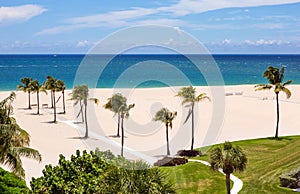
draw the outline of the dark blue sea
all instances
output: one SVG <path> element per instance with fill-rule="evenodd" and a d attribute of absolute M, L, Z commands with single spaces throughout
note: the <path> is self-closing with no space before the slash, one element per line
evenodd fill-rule
<path fill-rule="evenodd" d="M 15 90 L 22 77 L 29 77 L 39 80 L 41 84 L 46 78 L 46 76 L 50 75 L 65 82 L 69 90 L 75 85 L 73 84 L 82 83 L 90 84 L 94 87 L 101 88 L 126 87 L 145 87 L 143 88 L 155 87 L 193 85 L 218 85 L 222 84 L 229 85 L 252 84 L 267 83 L 266 79 L 261 76 L 268 66 L 285 67 L 285 80 L 293 80 L 293 84 L 300 84 L 300 55 L 213 55 L 212 57 L 203 55 L 189 57 L 181 55 L 127 55 L 109 56 L 95 55 L 86 60 L 84 55 L 0 55 L 0 90 L 4 91 Z M 112 59 L 107 61 L 108 57 Z M 97 77 L 96 83 L 94 78 Z"/>

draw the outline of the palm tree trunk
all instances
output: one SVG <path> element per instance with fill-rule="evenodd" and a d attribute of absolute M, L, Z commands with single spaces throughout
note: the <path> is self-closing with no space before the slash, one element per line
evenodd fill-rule
<path fill-rule="evenodd" d="M 39 91 L 37 91 L 37 113 L 39 116 Z"/>
<path fill-rule="evenodd" d="M 123 124 L 124 120 L 124 116 L 122 114 L 121 119 L 121 134 L 122 132 L 121 136 L 122 134 L 121 143 L 121 155 L 123 158 L 123 154 L 124 140 L 124 129 Z"/>
<path fill-rule="evenodd" d="M 56 121 L 56 107 L 55 96 L 55 92 L 53 92 L 53 99 L 54 103 L 53 103 L 54 117 L 54 124 Z"/>
<path fill-rule="evenodd" d="M 84 116 L 82 110 L 82 103 L 80 99 L 80 105 L 81 111 L 80 109 L 81 113 L 82 121 L 80 122 L 84 123 Z"/>
<path fill-rule="evenodd" d="M 54 105 L 53 100 L 53 91 L 51 89 L 51 107 L 52 109 Z"/>
<path fill-rule="evenodd" d="M 276 127 L 275 138 L 277 139 L 278 138 L 278 134 L 279 122 L 279 93 L 276 93 L 276 98 L 277 112 L 277 120 Z"/>
<path fill-rule="evenodd" d="M 191 150 L 193 150 L 194 142 L 194 103 L 192 106 L 192 114 L 191 112 L 192 116 L 192 139 L 191 146 Z"/>
<path fill-rule="evenodd" d="M 31 109 L 30 94 L 30 91 L 28 91 L 28 109 Z"/>
<path fill-rule="evenodd" d="M 84 103 L 85 107 L 85 125 L 86 129 L 85 138 L 88 138 L 88 129 L 87 116 L 87 103 Z"/>
<path fill-rule="evenodd" d="M 167 155 L 169 156 L 170 155 L 169 144 L 168 131 L 168 124 L 166 124 L 166 134 L 167 148 Z"/>
<path fill-rule="evenodd" d="M 226 184 L 227 194 L 230 194 L 230 175 L 228 172 L 226 175 Z"/>
<path fill-rule="evenodd" d="M 120 132 L 120 114 L 118 112 L 118 124 L 117 133 L 117 137 L 120 137 L 119 130 Z"/>
<path fill-rule="evenodd" d="M 65 108 L 65 101 L 64 90 L 62 91 L 63 99 L 63 114 L 65 114 L 66 113 Z"/>

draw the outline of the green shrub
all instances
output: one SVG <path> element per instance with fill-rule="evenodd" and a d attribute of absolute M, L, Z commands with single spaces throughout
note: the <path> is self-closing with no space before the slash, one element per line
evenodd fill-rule
<path fill-rule="evenodd" d="M 298 174 L 299 170 L 294 170 L 288 173 L 283 174 L 279 177 L 280 181 L 280 185 L 283 187 L 294 188 L 292 189 L 298 188 Z"/>
<path fill-rule="evenodd" d="M 25 181 L 12 173 L 11 173 L 0 168 L 0 193 L 3 194 L 24 194 L 29 193 L 30 190 L 29 189 L 26 185 Z"/>
<path fill-rule="evenodd" d="M 167 181 L 166 176 L 156 167 L 152 168 L 146 163 L 139 161 L 129 161 L 121 157 L 116 157 L 109 151 L 103 152 L 96 150 L 97 151 L 88 153 L 85 150 L 81 155 L 80 151 L 76 151 L 76 155 L 72 155 L 70 160 L 66 160 L 64 156 L 60 155 L 59 163 L 57 166 L 47 165 L 43 171 L 43 176 L 36 179 L 34 177 L 30 183 L 33 193 L 96 193 L 119 193 L 126 194 L 137 193 L 150 194 L 175 193 L 174 185 Z"/>

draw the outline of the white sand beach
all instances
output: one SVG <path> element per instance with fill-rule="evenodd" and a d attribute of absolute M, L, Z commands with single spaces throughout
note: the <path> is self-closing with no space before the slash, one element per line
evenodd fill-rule
<path fill-rule="evenodd" d="M 26 179 L 28 186 L 32 177 L 38 177 L 42 175 L 42 170 L 46 164 L 57 164 L 60 153 L 68 157 L 77 150 L 94 149 L 98 147 L 102 150 L 110 149 L 116 154 L 121 153 L 119 148 L 120 138 L 115 138 L 117 124 L 113 113 L 102 107 L 113 93 L 120 92 L 127 97 L 129 103 L 135 103 L 135 107 L 131 110 L 129 119 L 125 121 L 125 146 L 129 149 L 125 150 L 125 157 L 134 159 L 160 156 L 166 154 L 165 128 L 163 124 L 152 120 L 155 113 L 162 107 L 166 107 L 172 111 L 177 111 L 178 115 L 173 124 L 173 128 L 170 132 L 170 144 L 171 154 L 175 154 L 180 149 L 190 149 L 191 120 L 184 124 L 188 109 L 181 105 L 181 99 L 175 96 L 180 87 L 169 88 L 129 89 L 100 89 L 90 90 L 90 97 L 97 97 L 100 101 L 99 105 L 88 104 L 88 118 L 90 138 L 86 140 L 80 139 L 84 134 L 84 125 L 76 123 L 81 118 L 75 119 L 78 112 L 73 106 L 72 101 L 66 100 L 66 114 L 57 114 L 58 120 L 57 124 L 51 123 L 53 119 L 52 109 L 50 109 L 50 95 L 40 94 L 41 105 L 40 110 L 41 115 L 36 115 L 36 105 L 31 110 L 27 110 L 27 94 L 17 91 L 17 97 L 14 103 L 14 115 L 19 125 L 31 135 L 31 147 L 37 149 L 42 155 L 43 159 L 41 163 L 28 159 L 23 160 L 24 167 L 26 172 Z M 211 101 L 204 101 L 196 104 L 195 135 L 195 147 L 213 144 L 221 142 L 275 136 L 276 108 L 275 95 L 273 91 L 254 91 L 254 85 L 239 85 L 237 86 L 213 87 L 196 87 L 198 94 L 204 92 L 211 97 Z M 284 94 L 280 94 L 280 108 L 281 112 L 279 135 L 283 136 L 300 134 L 300 85 L 292 85 L 288 87 L 292 92 L 292 97 L 287 100 Z M 62 112 L 62 104 L 61 99 L 57 105 L 57 113 Z M 0 92 L 0 100 L 9 95 L 10 92 Z M 36 95 L 32 94 L 31 99 L 32 104 L 36 104 Z M 66 93 L 67 100 L 70 89 Z M 57 93 L 57 98 L 62 94 Z"/>

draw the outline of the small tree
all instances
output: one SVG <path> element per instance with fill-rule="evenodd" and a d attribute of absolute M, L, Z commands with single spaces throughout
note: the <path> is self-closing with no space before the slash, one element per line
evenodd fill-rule
<path fill-rule="evenodd" d="M 276 140 L 278 137 L 280 112 L 279 109 L 279 94 L 281 91 L 285 93 L 287 98 L 290 98 L 291 96 L 291 92 L 286 86 L 292 83 L 292 80 L 286 81 L 288 82 L 283 83 L 284 73 L 284 68 L 283 66 L 279 72 L 279 68 L 275 68 L 271 66 L 269 66 L 267 70 L 264 72 L 263 77 L 267 78 L 270 84 L 259 84 L 255 86 L 255 91 L 264 90 L 269 90 L 274 87 L 274 91 L 276 96 L 276 100 L 277 116 L 276 129 L 275 136 Z"/>
<path fill-rule="evenodd" d="M 210 152 L 210 161 L 212 170 L 217 170 L 221 167 L 226 176 L 226 183 L 227 193 L 230 194 L 230 174 L 236 171 L 237 171 L 241 172 L 245 170 L 247 162 L 247 158 L 241 148 L 237 146 L 233 146 L 230 142 L 225 142 L 225 143 L 212 149 Z"/>
<path fill-rule="evenodd" d="M 192 117 L 192 134 L 191 149 L 193 152 L 194 140 L 194 107 L 196 102 L 198 102 L 208 99 L 206 100 L 210 100 L 210 98 L 204 93 L 199 94 L 201 95 L 196 96 L 196 88 L 194 88 L 191 86 L 187 87 L 182 87 L 176 96 L 183 98 L 182 105 L 187 104 L 186 108 L 187 107 L 189 107 L 189 112 L 184 123 L 186 123 L 190 117 L 191 115 Z"/>
<path fill-rule="evenodd" d="M 161 108 L 156 114 L 154 118 L 154 121 L 160 121 L 164 123 L 166 128 L 166 133 L 167 149 L 167 155 L 170 155 L 169 142 L 168 131 L 169 131 L 168 127 L 170 127 L 172 129 L 173 124 L 172 123 L 176 116 L 177 116 L 177 112 L 171 112 L 166 108 Z"/>
<path fill-rule="evenodd" d="M 62 96 L 63 100 L 62 98 L 63 104 L 63 114 L 67 113 L 66 112 L 65 107 L 65 91 L 66 87 L 65 83 L 61 80 L 57 80 L 56 83 L 56 91 L 60 91 L 62 92 Z"/>
<path fill-rule="evenodd" d="M 89 98 L 89 90 L 87 85 L 78 85 L 80 86 L 75 86 L 71 94 L 71 100 L 73 100 L 75 101 L 74 105 L 76 106 L 79 102 L 80 104 L 80 111 L 77 117 L 81 114 L 80 113 L 82 114 L 83 107 L 84 105 L 84 111 L 85 111 L 84 115 L 85 119 L 85 124 L 86 132 L 84 137 L 87 138 L 88 138 L 88 130 L 87 113 L 87 108 L 88 100 L 92 100 L 95 104 L 98 104 L 98 99 L 96 98 Z"/>
<path fill-rule="evenodd" d="M 37 95 L 37 114 L 39 114 L 39 93 L 41 92 L 45 92 L 47 95 L 47 93 L 44 87 L 42 86 L 44 85 L 40 85 L 38 81 L 39 80 L 34 80 L 30 82 L 30 91 L 32 91 L 32 93 L 36 93 Z"/>
<path fill-rule="evenodd" d="M 114 116 L 117 115 L 118 119 L 117 130 L 117 137 L 120 137 L 120 122 L 121 118 L 120 111 L 120 107 L 124 104 L 126 104 L 126 98 L 119 93 L 115 93 L 111 98 L 108 98 L 108 102 L 104 105 L 104 108 L 109 110 L 115 113 Z"/>
<path fill-rule="evenodd" d="M 18 90 L 22 90 L 23 92 L 27 92 L 28 94 L 28 109 L 31 109 L 30 94 L 31 90 L 30 89 L 30 83 L 32 80 L 32 78 L 24 77 L 26 78 L 22 78 L 21 81 L 22 84 L 18 85 L 17 88 Z"/>

